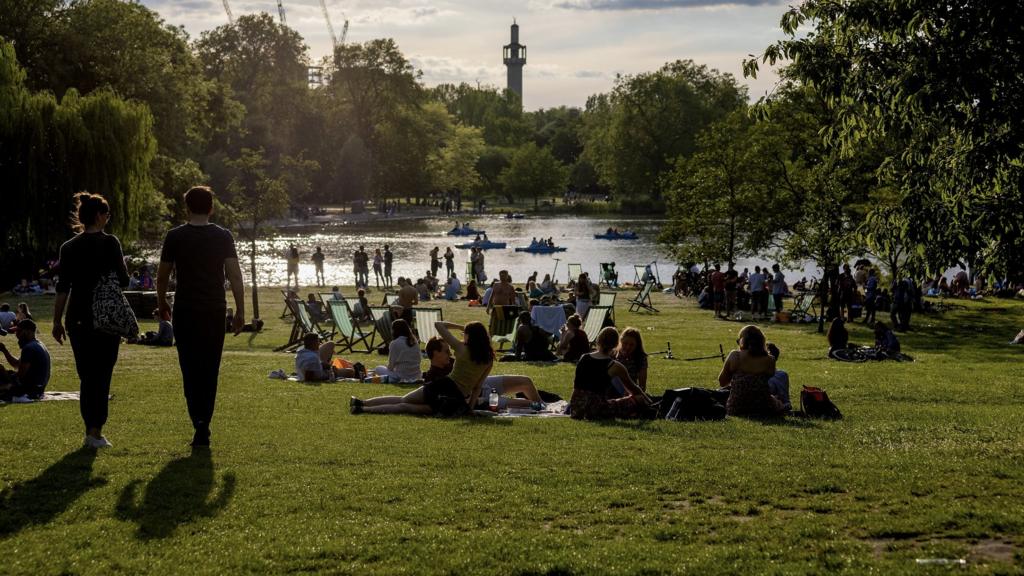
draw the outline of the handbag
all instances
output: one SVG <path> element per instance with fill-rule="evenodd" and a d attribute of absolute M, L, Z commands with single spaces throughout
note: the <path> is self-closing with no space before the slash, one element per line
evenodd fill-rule
<path fill-rule="evenodd" d="M 139 327 L 134 313 L 120 287 L 116 273 L 111 273 L 105 276 L 101 276 L 94 289 L 92 307 L 94 329 L 100 332 L 127 338 L 136 338 L 139 334 Z"/>

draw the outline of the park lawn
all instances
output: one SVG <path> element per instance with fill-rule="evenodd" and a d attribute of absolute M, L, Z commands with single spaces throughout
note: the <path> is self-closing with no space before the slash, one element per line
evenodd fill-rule
<path fill-rule="evenodd" d="M 224 573 L 467 573 L 522 574 L 948 573 L 948 567 L 915 565 L 916 558 L 967 558 L 966 573 L 1024 573 L 1024 420 L 1021 357 L 1024 350 L 1006 344 L 1024 324 L 1024 303 L 994 300 L 968 303 L 967 310 L 914 318 L 916 330 L 900 338 L 915 363 L 842 364 L 825 359 L 825 340 L 808 325 L 764 325 L 767 335 L 783 349 L 780 366 L 790 373 L 795 404 L 802 384 L 824 386 L 847 417 L 838 422 L 796 420 L 766 423 L 731 418 L 723 422 L 577 422 L 566 419 L 451 419 L 347 414 L 348 397 L 404 392 L 401 387 L 366 384 L 305 385 L 266 379 L 273 368 L 293 369 L 291 356 L 271 351 L 286 339 L 289 325 L 276 318 L 281 305 L 262 290 L 268 330 L 254 339 L 228 337 L 210 453 L 189 454 L 190 433 L 174 350 L 123 346 L 115 375 L 107 435 L 116 447 L 96 454 L 79 450 L 82 434 L 77 402 L 0 407 L 0 574 Z M 714 319 L 691 302 L 655 294 L 660 314 L 630 314 L 622 292 L 617 310 L 618 324 L 640 327 L 649 350 L 661 350 L 669 340 L 676 357 L 704 356 L 732 346 L 741 323 Z M 651 358 L 650 389 L 714 385 L 721 362 L 670 360 Z M 501 363 L 494 373 L 526 373 L 542 388 L 569 397 L 573 367 Z M 43 339 L 55 361 L 50 390 L 76 390 L 70 347 L 55 345 L 44 320 Z M 444 303 L 445 318 L 457 322 L 485 318 L 482 310 Z M 29 299 L 38 318 L 49 317 L 53 298 Z M 869 344 L 870 332 L 858 324 L 851 339 Z M 361 354 L 350 357 L 373 366 L 386 358 Z"/>

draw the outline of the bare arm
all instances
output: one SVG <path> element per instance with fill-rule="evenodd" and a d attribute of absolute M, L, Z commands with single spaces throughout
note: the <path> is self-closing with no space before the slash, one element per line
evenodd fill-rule
<path fill-rule="evenodd" d="M 59 293 L 57 295 L 54 306 L 54 315 L 52 331 L 52 336 L 61 346 L 66 335 L 62 322 L 64 312 L 68 298 L 68 293 Z"/>
<path fill-rule="evenodd" d="M 723 366 L 718 379 L 720 386 L 724 388 L 730 386 L 734 370 L 733 367 L 736 352 L 734 350 L 727 358 Z"/>
<path fill-rule="evenodd" d="M 451 333 L 451 329 L 463 331 L 465 326 L 444 321 L 439 321 L 435 323 L 435 327 L 442 338 L 456 351 L 461 351 L 465 348 L 463 342 L 457 338 Z"/>
<path fill-rule="evenodd" d="M 171 309 L 167 299 L 167 291 L 169 283 L 170 274 L 174 267 L 174 263 L 161 261 L 158 268 L 156 282 L 158 307 L 161 317 L 165 319 L 170 318 Z"/>
<path fill-rule="evenodd" d="M 18 375 L 19 377 L 23 376 L 22 368 L 26 363 L 21 363 L 19 359 L 12 356 L 4 344 L 0 342 L 0 351 L 4 356 L 9 364 L 18 371 Z"/>
<path fill-rule="evenodd" d="M 477 399 L 480 398 L 481 391 L 483 382 L 485 381 L 490 372 L 493 367 L 493 361 L 491 364 L 474 385 L 467 399 L 467 403 L 471 410 L 475 408 Z"/>
<path fill-rule="evenodd" d="M 237 258 L 229 258 L 224 261 L 226 275 L 230 284 L 235 304 L 235 314 L 233 322 L 233 328 L 235 336 L 239 334 L 244 326 L 245 320 L 244 285 L 239 263 Z"/>
<path fill-rule="evenodd" d="M 618 361 L 612 361 L 609 367 L 608 373 L 613 378 L 618 377 L 623 384 L 624 388 L 628 392 L 630 396 L 637 395 L 646 397 L 646 393 L 636 385 L 630 376 L 627 369 Z"/>

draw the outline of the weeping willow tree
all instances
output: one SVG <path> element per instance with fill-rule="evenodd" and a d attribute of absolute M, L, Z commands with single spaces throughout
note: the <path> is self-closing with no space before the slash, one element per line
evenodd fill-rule
<path fill-rule="evenodd" d="M 55 256 L 60 244 L 70 236 L 69 219 L 74 193 L 84 190 L 102 194 L 112 206 L 112 231 L 127 242 L 137 237 L 147 197 L 155 193 L 149 178 L 149 166 L 157 148 L 152 132 L 152 117 L 146 105 L 123 100 L 110 90 L 97 91 L 84 96 L 70 89 L 59 102 L 50 93 L 33 93 L 25 87 L 25 71 L 18 65 L 12 44 L 0 39 L 0 183 L 0 201 L 4 214 L 0 221 L 0 278 L 5 284 L 40 267 L 44 260 Z"/>

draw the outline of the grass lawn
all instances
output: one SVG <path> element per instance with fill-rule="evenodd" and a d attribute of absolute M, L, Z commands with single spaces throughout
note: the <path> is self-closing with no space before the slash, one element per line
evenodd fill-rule
<path fill-rule="evenodd" d="M 732 418 L 714 423 L 634 422 L 587 423 L 561 419 L 453 419 L 347 414 L 348 397 L 404 392 L 401 387 L 366 384 L 305 385 L 266 379 L 270 369 L 294 370 L 291 356 L 270 351 L 287 338 L 289 325 L 276 319 L 280 302 L 265 303 L 268 330 L 253 341 L 228 336 L 210 453 L 191 455 L 187 443 L 191 437 L 174 350 L 123 346 L 115 375 L 107 434 L 115 447 L 96 454 L 80 450 L 83 431 L 75 401 L 0 407 L 0 574 L 452 573 L 533 574 L 775 573 L 946 574 L 949 567 L 916 565 L 916 558 L 967 558 L 965 573 L 1024 573 L 1024 348 L 1005 345 L 1024 324 L 1024 303 L 994 300 L 969 303 L 967 310 L 914 318 L 916 330 L 900 338 L 915 363 L 842 364 L 825 359 L 825 339 L 806 325 L 765 326 L 766 334 L 783 349 L 780 367 L 790 372 L 795 403 L 802 384 L 823 386 L 847 417 L 839 422 L 789 420 L 768 424 Z M 714 319 L 691 302 L 656 294 L 657 315 L 627 313 L 621 294 L 617 324 L 641 327 L 649 351 L 671 342 L 676 357 L 701 356 L 731 348 L 741 324 Z M 714 385 L 721 362 L 651 359 L 650 389 Z M 495 373 L 527 373 L 540 387 L 569 397 L 573 367 L 497 363 Z M 48 320 L 41 331 L 55 361 L 50 390 L 77 390 L 70 347 L 53 343 Z M 483 310 L 444 304 L 445 318 L 457 322 L 484 318 Z M 38 319 L 50 316 L 52 297 L 28 300 Z M 851 340 L 868 344 L 871 333 L 858 324 Z M 372 366 L 385 358 L 353 355 Z"/>

